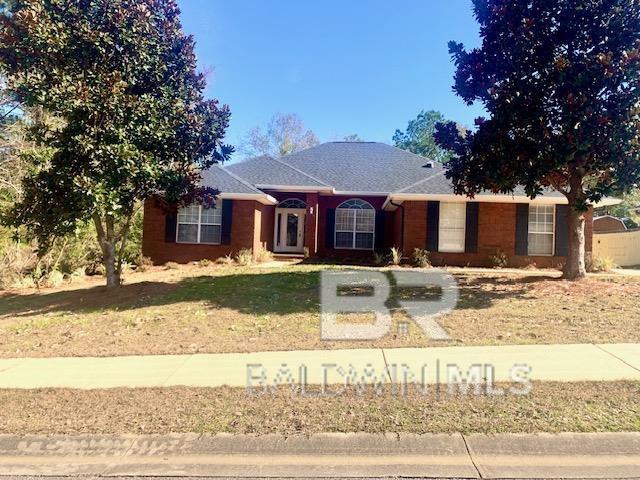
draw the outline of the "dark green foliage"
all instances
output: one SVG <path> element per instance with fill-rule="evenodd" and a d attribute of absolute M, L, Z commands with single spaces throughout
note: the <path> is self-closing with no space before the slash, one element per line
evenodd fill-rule
<path fill-rule="evenodd" d="M 61 119 L 61 125 L 54 129 L 37 124 L 32 130 L 33 139 L 42 147 L 38 157 L 31 159 L 32 171 L 25 180 L 23 200 L 3 219 L 14 225 L 25 225 L 44 248 L 55 238 L 73 232 L 80 222 L 94 221 L 105 257 L 124 251 L 135 203 L 154 194 L 164 194 L 172 202 L 197 188 L 200 170 L 227 159 L 233 150 L 221 142 L 231 114 L 227 106 L 220 107 L 216 100 L 204 100 L 205 77 L 197 73 L 193 39 L 182 32 L 179 13 L 175 0 L 16 0 L 11 12 L 0 16 L 0 63 L 8 78 L 9 89 L 28 107 L 42 107 Z"/>
<path fill-rule="evenodd" d="M 474 0 L 475 16 L 480 25 L 482 47 L 468 51 L 460 44 L 451 41 L 449 48 L 457 67 L 454 91 L 468 103 L 481 102 L 489 114 L 488 119 L 477 119 L 475 131 L 461 136 L 453 124 L 438 125 L 436 136 L 439 145 L 455 152 L 447 173 L 458 193 L 472 196 L 485 189 L 508 194 L 521 184 L 531 198 L 539 195 L 546 186 L 564 193 L 572 207 L 569 216 L 571 246 L 567 266 L 575 271 L 565 276 L 583 276 L 584 256 L 584 212 L 590 203 L 599 201 L 603 196 L 624 191 L 637 184 L 640 179 L 640 75 L 640 1 L 634 0 Z"/>
<path fill-rule="evenodd" d="M 458 43 L 450 42 L 450 50 L 457 67 L 454 89 L 467 103 L 482 102 L 490 118 L 477 120 L 477 130 L 462 137 L 452 125 L 440 126 L 438 138 L 439 144 L 456 152 L 448 173 L 459 193 L 473 195 L 484 189 L 510 193 L 518 183 L 524 185 L 529 195 L 535 197 L 546 185 L 574 195 L 576 206 L 585 206 L 586 201 L 598 201 L 606 194 L 626 189 L 640 179 L 639 134 L 640 2 L 633 0 L 474 0 L 475 14 L 481 28 L 482 48 L 467 51 Z M 578 179 L 577 185 L 571 185 L 571 178 Z"/>
<path fill-rule="evenodd" d="M 422 111 L 418 114 L 417 118 L 409 121 L 406 131 L 396 130 L 393 139 L 394 145 L 397 147 L 425 157 L 445 164 L 451 157 L 451 153 L 437 144 L 434 138 L 435 129 L 437 124 L 447 121 L 440 112 L 431 110 L 432 111 Z"/>

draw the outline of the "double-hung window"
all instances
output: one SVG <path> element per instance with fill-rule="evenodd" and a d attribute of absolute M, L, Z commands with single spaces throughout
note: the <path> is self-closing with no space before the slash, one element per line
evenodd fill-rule
<path fill-rule="evenodd" d="M 218 202 L 216 206 L 212 208 L 206 208 L 200 205 L 192 205 L 181 208 L 178 212 L 177 221 L 177 242 L 182 243 L 221 244 L 222 222 L 222 202 Z"/>
<path fill-rule="evenodd" d="M 460 253 L 465 251 L 466 208 L 466 203 L 450 203 L 442 202 L 440 205 L 438 246 L 439 252 L 443 252 Z"/>
<path fill-rule="evenodd" d="M 551 205 L 530 205 L 529 209 L 528 232 L 528 255 L 543 255 L 550 256 L 554 254 L 555 233 L 554 229 L 555 221 L 555 206 Z"/>
<path fill-rule="evenodd" d="M 351 199 L 340 204 L 336 210 L 335 215 L 335 248 L 346 249 L 373 250 L 374 246 L 375 222 L 375 210 L 369 203 L 359 199 Z"/>

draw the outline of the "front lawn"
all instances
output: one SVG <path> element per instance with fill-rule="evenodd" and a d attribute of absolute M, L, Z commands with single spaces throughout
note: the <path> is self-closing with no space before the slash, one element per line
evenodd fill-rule
<path fill-rule="evenodd" d="M 584 432 L 640 431 L 640 385 L 634 382 L 586 383 L 534 383 L 531 393 L 525 396 L 451 396 L 430 390 L 427 394 L 413 392 L 405 396 L 369 393 L 362 395 L 348 394 L 331 397 L 319 397 L 292 393 L 287 390 L 264 396 L 248 395 L 244 389 L 220 388 L 213 389 L 180 387 L 166 388 L 93 390 L 89 391 L 56 389 L 38 390 L 0 390 L 0 429 L 3 434 L 162 434 L 180 432 L 213 433 L 223 432 L 249 434 L 311 434 L 321 432 L 483 433 Z"/>
<path fill-rule="evenodd" d="M 98 277 L 54 289 L 12 291 L 0 293 L 0 357 L 101 356 L 136 354 L 163 354 L 361 347 L 388 347 L 541 343 L 640 342 L 640 277 L 620 275 L 596 276 L 575 284 L 559 280 L 556 272 L 451 269 L 461 287 L 461 298 L 456 310 L 441 319 L 441 323 L 454 340 L 446 342 L 431 341 L 400 311 L 394 312 L 392 332 L 377 342 L 327 342 L 320 339 L 318 286 L 320 270 L 337 267 L 316 265 L 257 266 L 245 267 L 215 265 L 203 267 L 193 265 L 174 268 L 155 267 L 144 273 L 131 273 L 126 278 L 126 284 L 116 292 L 107 291 Z M 408 322 L 408 332 L 399 332 L 398 322 Z"/>

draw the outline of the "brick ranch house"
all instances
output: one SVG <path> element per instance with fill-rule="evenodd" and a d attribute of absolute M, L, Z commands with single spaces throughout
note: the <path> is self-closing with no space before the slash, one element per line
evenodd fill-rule
<path fill-rule="evenodd" d="M 511 195 L 480 194 L 474 200 L 454 195 L 443 165 L 385 144 L 368 142 L 330 142 L 276 159 L 264 156 L 225 166 L 215 166 L 203 174 L 202 184 L 219 189 L 221 193 L 216 207 L 208 210 L 196 205 L 178 209 L 164 206 L 157 198 L 147 200 L 144 210 L 143 254 L 157 264 L 215 259 L 244 248 L 252 249 L 255 255 L 262 249 L 282 254 L 305 254 L 321 257 L 372 259 L 372 251 L 386 251 L 396 245 L 408 256 L 416 248 L 429 250 L 433 264 L 482 266 L 491 265 L 491 257 L 500 252 L 505 254 L 511 266 L 536 265 L 540 267 L 554 267 L 562 264 L 567 254 L 566 198 L 551 190 L 532 201 L 521 191 Z M 592 251 L 592 209 L 588 212 L 586 252 Z"/>

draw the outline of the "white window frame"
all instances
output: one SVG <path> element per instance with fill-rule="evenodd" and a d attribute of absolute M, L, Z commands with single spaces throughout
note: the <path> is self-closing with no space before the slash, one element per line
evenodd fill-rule
<path fill-rule="evenodd" d="M 339 210 L 348 211 L 349 213 L 353 212 L 353 229 L 349 230 L 338 230 L 336 221 L 334 225 L 334 249 L 343 250 L 352 250 L 373 251 L 375 247 L 376 215 L 376 210 L 370 203 L 360 199 L 354 198 L 343 202 L 335 209 L 335 219 L 337 219 L 338 212 Z M 358 230 L 358 224 L 357 213 L 366 211 L 373 212 L 373 230 L 371 231 Z M 372 244 L 371 248 L 366 248 L 356 247 L 356 238 L 358 233 L 363 234 L 372 234 Z M 352 233 L 352 245 L 349 247 L 337 246 L 337 237 L 338 233 Z M 351 203 L 355 205 L 353 206 L 344 206 Z M 354 206 L 359 205 L 359 207 Z"/>
<path fill-rule="evenodd" d="M 180 209 L 178 211 L 176 222 L 176 243 L 185 244 L 222 245 L 222 205 L 223 201 L 219 201 L 215 206 L 215 208 L 220 210 L 219 223 L 202 222 L 202 213 L 204 209 L 203 205 L 198 205 L 198 223 L 187 223 L 179 221 Z M 221 231 L 219 242 L 201 242 L 201 226 L 219 226 Z M 197 225 L 197 242 L 179 241 L 179 236 L 180 224 L 185 225 Z M 190 205 L 191 208 L 196 205 Z"/>
<path fill-rule="evenodd" d="M 456 202 L 441 202 L 440 206 L 438 232 L 438 252 L 447 253 L 465 253 L 466 247 L 466 203 Z M 443 213 L 443 206 L 448 206 L 450 205 L 461 206 L 463 210 L 463 218 L 462 229 L 447 228 L 443 227 L 443 220 L 446 220 L 446 216 Z M 446 230 L 449 231 L 460 231 L 462 235 L 462 241 L 459 249 L 448 249 L 443 247 L 441 243 L 442 239 L 442 232 Z"/>
<path fill-rule="evenodd" d="M 556 205 L 538 205 L 530 204 L 527 219 L 528 224 L 527 241 L 527 255 L 530 256 L 547 257 L 551 257 L 555 256 L 556 238 Z M 534 208 L 536 209 L 541 207 L 550 208 L 552 212 L 552 233 L 544 232 L 531 232 L 531 223 L 529 220 L 531 213 L 531 209 Z M 530 253 L 530 245 L 529 236 L 530 234 L 541 235 L 551 235 L 552 239 L 551 248 L 551 253 L 542 254 L 538 253 Z"/>

